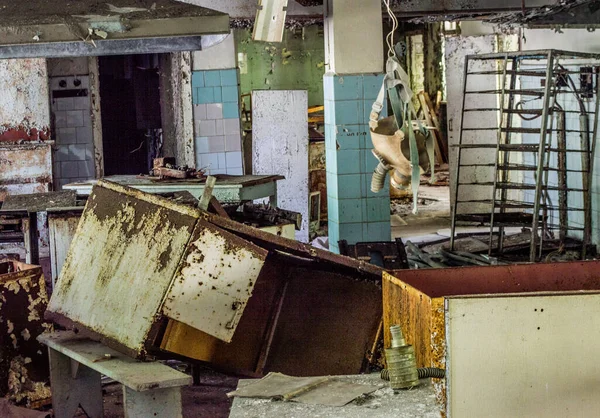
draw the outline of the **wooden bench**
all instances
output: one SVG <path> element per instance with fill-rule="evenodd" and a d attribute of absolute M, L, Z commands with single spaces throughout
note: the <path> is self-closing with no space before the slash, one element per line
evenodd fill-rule
<path fill-rule="evenodd" d="M 126 418 L 182 418 L 181 387 L 191 384 L 192 377 L 157 362 L 140 362 L 109 348 L 102 344 L 77 335 L 69 331 L 42 334 L 36 339 L 49 347 L 50 373 L 53 409 L 56 418 L 72 418 L 80 405 L 90 418 L 103 418 L 103 402 L 101 382 L 101 374 L 123 384 L 123 401 Z"/>

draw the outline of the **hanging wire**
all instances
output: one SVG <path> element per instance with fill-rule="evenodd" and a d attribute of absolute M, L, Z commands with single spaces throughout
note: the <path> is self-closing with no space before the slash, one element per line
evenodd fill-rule
<path fill-rule="evenodd" d="M 386 37 L 386 41 L 388 48 L 388 58 L 396 57 L 396 54 L 394 46 L 394 35 L 399 26 L 398 20 L 391 8 L 390 4 L 390 0 L 383 0 L 386 7 L 387 12 L 389 16 L 392 21 L 392 28 Z"/>

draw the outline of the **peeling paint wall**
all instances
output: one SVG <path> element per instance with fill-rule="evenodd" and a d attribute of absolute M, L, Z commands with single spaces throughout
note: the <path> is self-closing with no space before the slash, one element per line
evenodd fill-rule
<path fill-rule="evenodd" d="M 0 201 L 4 200 L 5 194 L 17 194 L 48 191 L 52 181 L 52 169 L 49 146 L 38 141 L 49 139 L 50 133 L 49 129 L 50 119 L 47 68 L 45 59 L 24 59 L 22 60 L 0 60 Z M 33 143 L 19 145 L 14 143 L 24 141 L 33 141 Z"/>
<path fill-rule="evenodd" d="M 278 207 L 301 213 L 302 217 L 302 227 L 300 231 L 296 231 L 296 239 L 303 242 L 308 242 L 309 194 L 309 143 L 307 125 L 307 95 L 305 91 L 255 91 L 252 96 L 254 108 L 252 125 L 253 133 L 253 172 L 257 175 L 279 174 L 285 176 L 285 180 L 277 181 L 277 193 Z"/>
<path fill-rule="evenodd" d="M 285 30 L 283 43 L 268 43 L 252 41 L 252 31 L 247 29 L 234 29 L 235 40 L 237 47 L 241 87 L 242 94 L 250 93 L 254 90 L 281 89 L 290 90 L 294 89 L 307 90 L 309 106 L 323 105 L 323 78 L 325 70 L 324 36 L 322 27 L 315 25 L 293 30 Z"/>
<path fill-rule="evenodd" d="M 0 60 L 0 119 L 0 141 L 10 135 L 10 131 L 15 129 L 33 139 L 46 139 L 50 122 L 49 99 L 48 90 L 46 61 L 42 59 L 23 59 L 19 60 Z M 34 134 L 37 131 L 43 131 L 38 134 Z M 22 134 L 19 138 L 25 139 Z"/>

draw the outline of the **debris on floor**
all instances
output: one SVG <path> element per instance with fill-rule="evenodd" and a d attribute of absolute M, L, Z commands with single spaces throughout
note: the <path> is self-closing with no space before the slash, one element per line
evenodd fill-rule
<path fill-rule="evenodd" d="M 64 207 L 73 207 L 77 205 L 76 193 L 73 191 L 63 191 L 59 192 L 53 192 L 29 194 L 17 195 L 10 195 L 6 197 L 2 204 L 2 211 L 16 211 L 41 212 L 51 208 Z"/>
<path fill-rule="evenodd" d="M 302 223 L 302 215 L 297 212 L 272 207 L 268 205 L 258 204 L 246 203 L 238 213 L 243 216 L 243 223 L 251 222 L 251 220 L 265 223 L 265 221 L 272 225 L 292 223 L 296 230 L 300 230 Z"/>
<path fill-rule="evenodd" d="M 228 393 L 228 397 L 237 397 L 281 400 L 313 405 L 321 405 L 341 407 L 360 397 L 380 389 L 383 385 L 374 385 L 356 384 L 330 376 L 316 377 L 293 377 L 278 373 L 269 373 L 264 378 L 242 387 L 235 391 Z"/>
<path fill-rule="evenodd" d="M 153 169 L 150 174 L 151 177 L 158 178 L 158 180 L 173 179 L 180 179 L 197 178 L 201 179 L 206 177 L 204 170 L 198 170 L 185 166 L 177 166 L 174 158 L 164 157 L 166 158 L 155 158 L 153 162 Z"/>
<path fill-rule="evenodd" d="M 50 418 L 51 414 L 47 412 L 42 412 L 20 407 L 11 404 L 9 399 L 3 398 L 0 401 L 0 417 L 5 418 Z"/>
<path fill-rule="evenodd" d="M 260 399 L 235 397 L 229 418 L 269 418 L 273 417 L 284 418 L 304 417 L 383 418 L 412 418 L 416 417 L 429 418 L 440 418 L 440 409 L 436 402 L 434 390 L 430 380 L 423 380 L 418 387 L 398 394 L 380 379 L 379 373 L 372 374 L 336 376 L 339 381 L 362 385 L 371 385 L 380 386 L 380 388 L 342 407 L 304 404 L 293 402 L 274 401 L 270 399 Z M 255 380 L 240 380 L 238 386 L 239 390 L 252 384 Z"/>
<path fill-rule="evenodd" d="M 368 262 L 388 270 L 396 270 L 409 268 L 404 242 L 399 238 L 394 241 L 388 242 L 371 242 L 357 243 L 353 245 L 348 244 L 346 240 L 339 241 L 340 254 Z"/>
<path fill-rule="evenodd" d="M 405 244 L 408 252 L 408 261 L 411 268 L 444 268 L 460 266 L 472 266 L 474 265 L 483 266 L 495 265 L 499 263 L 495 258 L 463 251 L 451 251 L 440 248 L 434 253 L 428 253 L 420 249 L 410 241 Z"/>

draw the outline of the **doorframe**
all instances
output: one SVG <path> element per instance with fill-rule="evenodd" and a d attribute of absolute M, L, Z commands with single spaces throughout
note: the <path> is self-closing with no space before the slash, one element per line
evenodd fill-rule
<path fill-rule="evenodd" d="M 163 139 L 162 156 L 175 157 L 178 164 L 195 168 L 195 148 L 191 78 L 192 74 L 192 52 L 187 52 L 161 53 L 159 73 L 160 77 L 159 85 L 160 91 L 161 118 L 163 133 Z M 88 57 L 90 83 L 91 111 L 93 134 L 95 172 L 96 179 L 104 176 L 104 149 L 102 129 L 99 63 L 99 56 Z"/>

